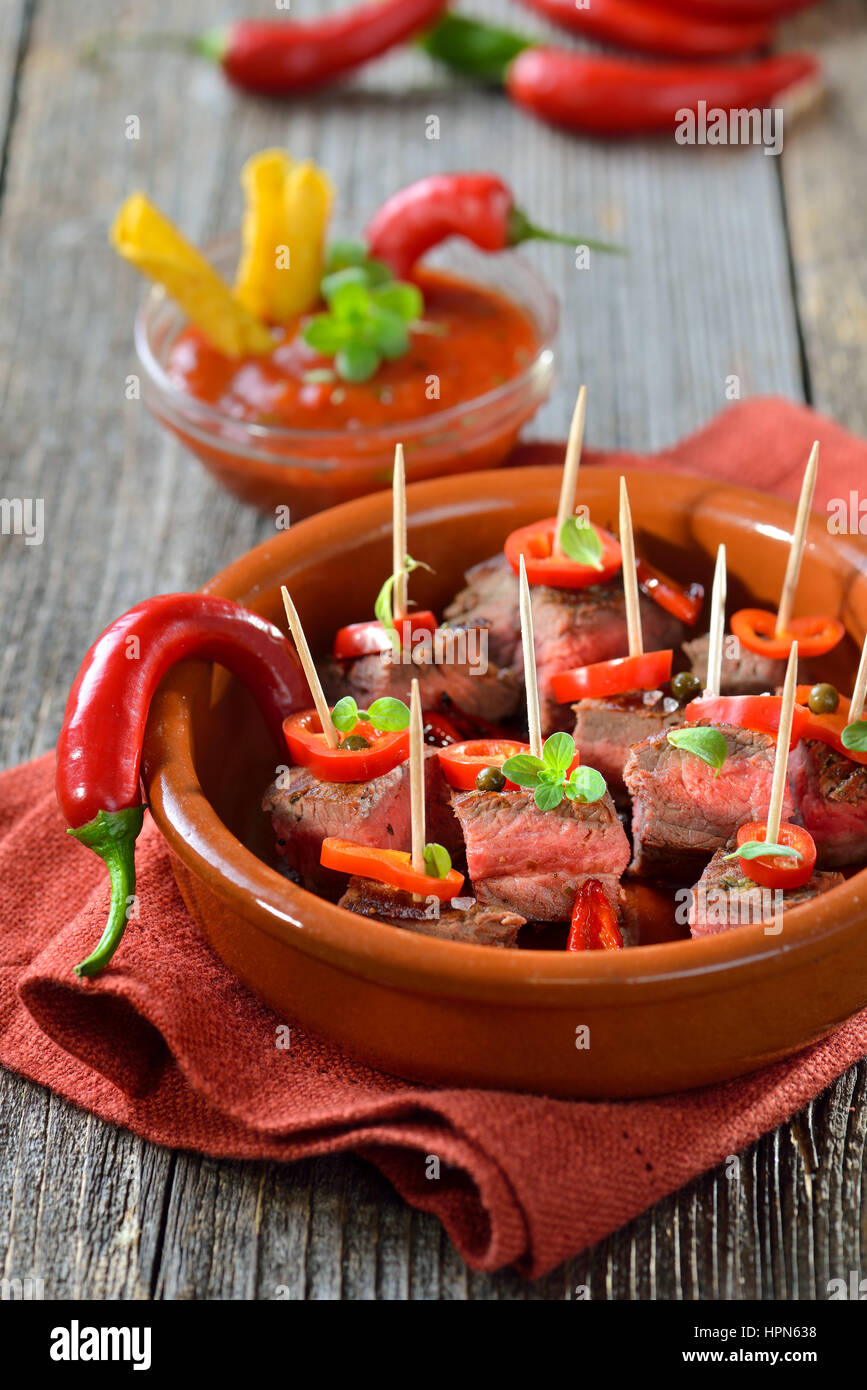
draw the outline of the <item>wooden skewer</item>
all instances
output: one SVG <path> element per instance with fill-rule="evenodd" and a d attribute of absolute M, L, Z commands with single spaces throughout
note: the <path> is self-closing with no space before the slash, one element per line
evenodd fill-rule
<path fill-rule="evenodd" d="M 798 645 L 796 641 L 791 646 L 783 692 L 771 797 L 765 839 L 770 843 L 778 842 L 786 780 L 797 681 Z"/>
<path fill-rule="evenodd" d="M 849 719 L 850 723 L 858 721 L 862 718 L 864 709 L 865 699 L 867 695 L 867 635 L 865 637 L 855 684 L 850 704 Z"/>
<path fill-rule="evenodd" d="M 586 407 L 586 386 L 582 385 L 579 390 L 571 422 L 566 451 L 556 522 L 553 546 L 553 554 L 561 554 L 560 535 L 564 524 L 573 513 L 583 441 Z"/>
<path fill-rule="evenodd" d="M 281 593 L 289 626 L 311 693 L 321 724 L 322 730 L 330 747 L 335 748 L 339 742 L 339 735 L 332 722 L 328 705 L 296 608 L 285 586 L 281 586 Z"/>
<path fill-rule="evenodd" d="M 530 747 L 531 754 L 539 759 L 542 755 L 542 745 L 540 711 L 535 654 L 532 606 L 523 553 L 521 553 L 519 583 L 521 631 Z"/>
<path fill-rule="evenodd" d="M 709 631 L 708 662 L 706 690 L 709 695 L 717 696 L 721 695 L 721 684 L 727 592 L 727 565 L 725 544 L 719 544 L 713 582 L 711 615 Z"/>
<path fill-rule="evenodd" d="M 410 787 L 411 809 L 411 849 L 413 870 L 421 874 L 425 873 L 424 849 L 425 845 L 425 790 L 423 722 L 418 678 L 413 678 L 411 685 L 410 718 Z"/>
<path fill-rule="evenodd" d="M 784 633 L 791 619 L 799 578 L 816 481 L 819 455 L 819 441 L 814 441 L 804 476 L 796 519 L 796 523 L 778 610 L 776 630 L 777 635 Z"/>
<path fill-rule="evenodd" d="M 620 483 L 620 503 L 619 526 L 628 637 L 628 645 L 630 657 L 643 655 L 643 644 L 633 530 L 629 500 L 625 478 L 621 476 Z"/>
<path fill-rule="evenodd" d="M 396 443 L 395 450 L 392 492 L 393 494 L 393 546 L 392 569 L 394 577 L 393 590 L 393 614 L 396 621 L 405 617 L 407 608 L 407 577 L 406 567 L 407 541 L 405 473 L 405 463 L 402 443 Z"/>

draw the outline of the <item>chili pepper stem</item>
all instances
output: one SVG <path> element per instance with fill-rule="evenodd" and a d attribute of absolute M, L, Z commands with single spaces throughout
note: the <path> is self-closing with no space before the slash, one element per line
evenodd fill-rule
<path fill-rule="evenodd" d="M 113 812 L 99 811 L 96 817 L 83 826 L 69 829 L 68 833 L 90 848 L 104 860 L 109 872 L 111 891 L 110 907 L 104 931 L 96 948 L 86 959 L 74 967 L 75 975 L 88 977 L 98 974 L 109 962 L 121 941 L 128 918 L 128 902 L 135 892 L 135 842 L 143 824 L 144 805 Z"/>
<path fill-rule="evenodd" d="M 529 240 L 538 240 L 570 246 L 576 248 L 580 246 L 603 253 L 619 254 L 623 255 L 627 254 L 626 248 L 618 245 L 567 234 L 554 232 L 538 226 L 530 221 L 521 209 L 514 207 L 509 211 L 507 229 L 507 244 L 512 247 Z"/>

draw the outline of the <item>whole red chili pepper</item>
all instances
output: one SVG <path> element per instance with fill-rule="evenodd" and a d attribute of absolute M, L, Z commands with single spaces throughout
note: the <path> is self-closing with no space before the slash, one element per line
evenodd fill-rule
<path fill-rule="evenodd" d="M 659 8 L 654 0 L 592 0 L 585 8 L 578 8 L 573 0 L 523 0 L 524 4 L 561 26 L 584 37 L 596 39 L 645 53 L 692 58 L 724 57 L 750 51 L 768 44 L 772 36 L 772 26 L 760 21 L 750 23 L 744 19 L 735 23 L 693 14 L 691 18 Z"/>
<path fill-rule="evenodd" d="M 282 720 L 307 697 L 295 654 L 281 632 L 267 621 L 231 601 L 206 593 L 163 595 L 137 605 L 109 626 L 87 653 L 70 692 L 57 747 L 56 794 L 70 833 L 105 860 L 111 880 L 111 902 L 106 926 L 96 950 L 75 968 L 77 975 L 95 975 L 107 964 L 120 942 L 126 923 L 127 902 L 135 889 L 134 844 L 144 820 L 139 781 L 142 745 L 150 701 L 164 673 L 177 661 L 193 657 L 218 662 L 246 683 L 254 693 L 278 745 L 283 747 Z"/>
<path fill-rule="evenodd" d="M 219 63 L 229 81 L 244 89 L 269 96 L 288 96 L 326 84 L 378 56 L 432 24 L 445 7 L 447 0 L 368 0 L 345 11 L 309 21 L 267 20 L 240 20 L 195 36 L 152 34 L 125 36 L 117 34 L 100 35 L 86 47 L 93 54 L 109 43 L 153 47 L 173 47 L 204 56 Z"/>
<path fill-rule="evenodd" d="M 680 111 L 698 112 L 701 102 L 709 108 L 734 109 L 764 107 L 798 84 L 817 77 L 820 65 L 810 55 L 795 53 L 780 54 L 748 64 L 726 65 L 646 63 L 535 45 L 519 35 L 448 14 L 420 41 L 427 52 L 457 70 L 503 85 L 514 102 L 555 124 L 586 133 L 609 136 L 673 131 Z"/>
<path fill-rule="evenodd" d="M 415 264 L 425 252 L 453 235 L 463 235 L 484 251 L 495 252 L 531 239 L 539 239 L 615 253 L 621 249 L 609 244 L 551 232 L 534 225 L 515 204 L 511 189 L 502 179 L 490 173 L 461 173 L 429 176 L 410 185 L 390 197 L 373 216 L 366 229 L 365 236 L 371 256 L 387 263 L 398 279 L 408 278 Z"/>
<path fill-rule="evenodd" d="M 576 895 L 567 945 L 568 951 L 605 950 L 623 950 L 623 942 L 616 913 L 599 881 L 593 878 L 587 878 Z"/>

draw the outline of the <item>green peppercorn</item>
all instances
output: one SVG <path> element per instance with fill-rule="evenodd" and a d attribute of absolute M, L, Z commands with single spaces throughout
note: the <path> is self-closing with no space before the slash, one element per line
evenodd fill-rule
<path fill-rule="evenodd" d="M 840 697 L 836 688 L 828 683 L 819 683 L 811 688 L 808 698 L 808 708 L 817 715 L 834 713 L 838 709 Z"/>
<path fill-rule="evenodd" d="M 671 679 L 670 686 L 673 697 L 677 699 L 683 706 L 702 694 L 702 683 L 693 672 L 685 671 L 677 674 Z"/>
<path fill-rule="evenodd" d="M 355 751 L 369 748 L 371 745 L 369 741 L 360 734 L 350 734 L 341 741 L 338 746 L 341 750 Z"/>
<path fill-rule="evenodd" d="M 498 792 L 505 788 L 506 778 L 499 768 L 491 766 L 481 770 L 477 775 L 475 783 L 477 790 Z"/>

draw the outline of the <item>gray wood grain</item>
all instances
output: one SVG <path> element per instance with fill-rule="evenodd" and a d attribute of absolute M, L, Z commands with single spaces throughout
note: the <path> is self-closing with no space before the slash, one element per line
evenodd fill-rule
<path fill-rule="evenodd" d="M 392 56 L 334 92 L 283 107 L 238 96 L 208 67 L 180 56 L 120 52 L 96 67 L 81 64 L 76 47 L 96 29 L 163 29 L 167 8 L 153 0 L 36 0 L 14 0 L 0 10 L 0 139 L 11 113 L 0 223 L 0 406 L 2 494 L 45 497 L 46 537 L 42 548 L 0 538 L 0 763 L 6 766 L 52 745 L 67 689 L 85 646 L 110 618 L 149 592 L 192 587 L 268 533 L 269 522 L 228 497 L 124 395 L 124 378 L 136 370 L 130 328 L 141 285 L 108 251 L 105 231 L 118 201 L 142 187 L 199 243 L 238 223 L 240 162 L 255 149 L 279 140 L 328 164 L 340 189 L 342 220 L 363 218 L 386 193 L 424 172 L 473 165 L 500 170 L 540 222 L 623 238 L 631 254 L 578 273 L 554 246 L 527 250 L 563 300 L 562 384 L 533 427 L 538 434 L 564 433 L 577 381 L 590 385 L 588 435 L 595 444 L 647 448 L 671 442 L 723 405 L 726 377 L 738 374 L 744 393 L 806 394 L 855 428 L 864 426 L 865 315 L 863 135 L 864 0 L 836 0 L 790 29 L 823 51 L 839 91 L 825 112 L 788 131 L 781 170 L 759 151 L 697 151 L 643 142 L 592 145 L 532 123 L 493 93 L 472 91 L 408 51 Z M 565 1299 L 586 1285 L 594 1299 L 825 1298 L 829 1279 L 864 1266 L 862 1162 L 867 1124 L 864 1067 L 858 1067 L 792 1122 L 741 1155 L 738 1176 L 710 1173 L 542 1280 L 529 1285 L 509 1270 L 490 1278 L 467 1269 L 433 1217 L 409 1210 L 371 1167 L 350 1156 L 283 1165 L 226 1163 L 157 1148 L 83 1113 L 19 1077 L 0 1073 L 0 1276 L 41 1275 L 51 1298 L 387 1299 Z M 175 0 L 171 26 L 194 31 L 218 19 L 212 0 Z M 220 16 L 251 10 L 251 0 L 220 0 Z M 500 0 L 475 0 L 472 10 L 504 18 Z M 441 116 L 441 140 L 423 138 L 428 114 Z M 531 16 L 515 8 L 508 22 L 543 33 Z M 126 140 L 123 123 L 138 114 L 142 138 Z"/>

